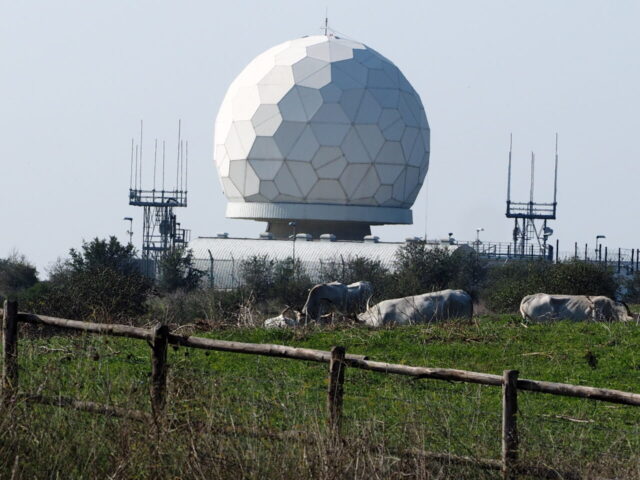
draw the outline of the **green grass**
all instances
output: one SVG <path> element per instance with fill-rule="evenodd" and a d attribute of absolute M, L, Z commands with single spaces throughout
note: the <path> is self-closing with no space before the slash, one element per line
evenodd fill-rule
<path fill-rule="evenodd" d="M 0 477 L 9 476 L 16 453 L 23 459 L 18 469 L 25 478 L 58 476 L 62 478 L 115 474 L 115 478 L 146 477 L 152 467 L 136 455 L 164 465 L 169 477 L 278 477 L 329 478 L 330 471 L 316 449 L 317 459 L 300 444 L 277 446 L 280 442 L 241 438 L 222 441 L 216 431 L 222 425 L 245 426 L 273 432 L 294 430 L 310 433 L 318 446 L 324 431 L 327 378 L 326 364 L 180 348 L 170 349 L 169 414 L 173 421 L 158 446 L 148 426 L 50 407 L 18 405 L 10 418 L 0 417 L 0 427 L 7 430 L 0 438 Z M 640 330 L 636 324 L 558 323 L 524 327 L 516 316 L 484 316 L 472 324 L 455 323 L 387 329 L 352 327 L 279 331 L 256 329 L 228 329 L 201 335 L 220 339 L 327 349 L 334 345 L 344 345 L 349 353 L 367 354 L 371 359 L 410 365 L 454 368 L 499 374 L 506 369 L 519 369 L 520 377 L 640 392 Z M 345 379 L 344 430 L 353 451 L 384 447 L 379 466 L 385 478 L 420 470 L 415 464 L 396 459 L 395 453 L 408 447 L 486 458 L 500 458 L 501 390 L 495 387 L 425 380 L 347 369 Z M 640 409 L 587 400 L 519 392 L 519 427 L 522 448 L 521 457 L 534 463 L 628 477 L 640 474 L 638 467 Z M 73 397 L 149 411 L 150 349 L 144 342 L 121 338 L 90 336 L 42 336 L 32 331 L 19 345 L 21 391 Z M 447 478 L 450 472 L 438 477 L 429 468 L 423 478 Z"/>

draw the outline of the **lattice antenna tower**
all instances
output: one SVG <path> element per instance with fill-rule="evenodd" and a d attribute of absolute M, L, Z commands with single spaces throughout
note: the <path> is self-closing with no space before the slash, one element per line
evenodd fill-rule
<path fill-rule="evenodd" d="M 558 144 L 558 133 L 555 137 L 555 151 L 554 184 L 553 202 L 549 203 L 534 202 L 535 154 L 531 152 L 530 183 L 529 202 L 517 202 L 511 201 L 512 151 L 513 143 L 511 134 L 509 148 L 506 217 L 514 219 L 513 240 L 514 254 L 521 256 L 530 255 L 534 256 L 547 255 L 548 251 L 547 242 L 554 231 L 547 226 L 547 221 L 556 219 L 557 205 Z M 542 225 L 538 227 L 540 221 Z"/>
<path fill-rule="evenodd" d="M 159 260 L 168 253 L 187 244 L 190 238 L 190 230 L 182 229 L 173 208 L 187 207 L 188 177 L 188 143 L 181 138 L 181 121 L 178 122 L 178 136 L 176 154 L 175 187 L 171 189 L 165 189 L 166 171 L 166 143 L 162 141 L 161 153 L 158 150 L 158 139 L 154 143 L 153 178 L 152 189 L 143 188 L 143 121 L 140 125 L 139 144 L 132 138 L 131 149 L 131 168 L 129 192 L 129 205 L 143 207 L 143 224 L 142 255 L 145 273 L 150 276 L 156 276 Z M 158 154 L 161 154 L 161 178 L 158 179 Z"/>

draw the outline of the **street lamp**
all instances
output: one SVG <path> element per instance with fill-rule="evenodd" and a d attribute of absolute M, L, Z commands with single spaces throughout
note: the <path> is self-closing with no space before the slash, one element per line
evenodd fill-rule
<path fill-rule="evenodd" d="M 596 254 L 596 259 L 600 259 L 598 258 L 602 256 L 600 254 L 599 256 L 598 246 L 599 240 L 607 238 L 605 237 L 607 236 L 601 234 L 596 236 L 596 242 L 595 246 Z"/>
<path fill-rule="evenodd" d="M 133 233 L 132 226 L 133 218 L 131 217 L 124 217 L 123 220 L 129 222 L 129 228 L 126 232 L 128 236 L 129 234 L 129 244 L 132 244 L 132 239 Z"/>
<path fill-rule="evenodd" d="M 479 247 L 481 242 L 479 236 L 481 231 L 484 231 L 484 228 L 480 227 L 476 229 L 476 248 L 479 252 Z"/>
<path fill-rule="evenodd" d="M 295 252 L 296 232 L 296 227 L 297 223 L 295 221 L 291 221 L 287 224 L 292 228 L 292 253 L 293 263 L 294 273 L 295 271 Z"/>

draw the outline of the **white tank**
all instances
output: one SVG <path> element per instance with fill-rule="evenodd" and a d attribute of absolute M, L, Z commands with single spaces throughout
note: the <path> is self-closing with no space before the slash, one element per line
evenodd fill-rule
<path fill-rule="evenodd" d="M 428 170 L 430 133 L 425 111 L 418 94 L 395 65 L 374 50 L 360 43 L 333 36 L 318 35 L 305 37 L 283 43 L 268 50 L 257 57 L 241 72 L 228 89 L 216 119 L 214 156 L 225 195 L 228 199 L 227 216 L 279 223 L 295 220 L 305 222 L 353 222 L 362 224 L 412 223 L 411 208 Z M 330 226 L 321 225 L 326 233 L 333 233 Z M 339 231 L 348 224 L 333 228 Z"/>

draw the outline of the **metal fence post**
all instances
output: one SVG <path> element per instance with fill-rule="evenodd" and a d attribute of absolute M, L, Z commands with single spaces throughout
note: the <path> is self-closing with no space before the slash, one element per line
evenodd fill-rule
<path fill-rule="evenodd" d="M 18 305 L 17 301 L 4 301 L 4 312 L 2 325 L 3 341 L 3 356 L 2 385 L 2 400 L 5 405 L 11 402 L 15 397 L 18 386 L 17 340 L 18 328 Z"/>
<path fill-rule="evenodd" d="M 512 480 L 516 478 L 517 472 L 515 467 L 518 457 L 518 445 L 517 422 L 516 418 L 517 410 L 517 381 L 519 372 L 516 370 L 505 370 L 503 373 L 502 398 L 503 402 L 502 419 L 502 476 L 503 480 Z"/>
<path fill-rule="evenodd" d="M 152 367 L 151 390 L 151 403 L 153 416 L 156 423 L 160 421 L 164 412 L 166 404 L 167 363 L 167 352 L 169 331 L 168 326 L 159 324 L 153 329 L 152 350 Z"/>
<path fill-rule="evenodd" d="M 620 273 L 621 267 L 621 248 L 618 248 L 618 254 L 617 269 L 617 273 Z"/>
<path fill-rule="evenodd" d="M 329 426 L 333 433 L 339 434 L 342 414 L 344 374 L 346 366 L 344 362 L 346 351 L 345 347 L 339 346 L 334 346 L 331 350 L 331 359 L 329 367 L 329 381 L 327 406 L 329 421 Z"/>

